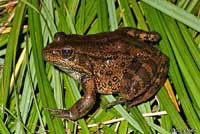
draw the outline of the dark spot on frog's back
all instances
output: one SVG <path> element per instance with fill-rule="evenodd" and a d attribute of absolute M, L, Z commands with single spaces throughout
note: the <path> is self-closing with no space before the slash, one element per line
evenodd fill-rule
<path fill-rule="evenodd" d="M 124 74 L 126 74 L 128 72 L 127 69 L 123 69 L 122 72 Z"/>
<path fill-rule="evenodd" d="M 113 93 L 118 92 L 118 89 L 116 88 L 112 88 L 112 92 L 115 92 Z"/>
<path fill-rule="evenodd" d="M 115 82 L 119 79 L 118 78 L 117 76 L 113 76 L 113 79 L 112 77 L 113 82 Z"/>
<path fill-rule="evenodd" d="M 112 82 L 110 81 L 108 81 L 108 86 L 112 86 Z"/>
<path fill-rule="evenodd" d="M 100 87 L 106 88 L 107 84 L 104 82 L 103 81 L 101 85 L 103 85 Z"/>
<path fill-rule="evenodd" d="M 102 68 L 100 71 L 101 76 L 102 75 L 104 74 L 104 70 Z"/>
<path fill-rule="evenodd" d="M 120 66 L 123 67 L 125 67 L 125 62 L 121 62 Z"/>
<path fill-rule="evenodd" d="M 113 72 L 112 71 L 108 71 L 104 74 L 109 76 L 113 74 Z"/>

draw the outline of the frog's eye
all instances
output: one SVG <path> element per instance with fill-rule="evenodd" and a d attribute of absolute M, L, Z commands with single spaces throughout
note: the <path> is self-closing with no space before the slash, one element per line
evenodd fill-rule
<path fill-rule="evenodd" d="M 73 50 L 71 49 L 63 49 L 62 52 L 63 57 L 68 57 L 72 55 L 73 54 Z"/>

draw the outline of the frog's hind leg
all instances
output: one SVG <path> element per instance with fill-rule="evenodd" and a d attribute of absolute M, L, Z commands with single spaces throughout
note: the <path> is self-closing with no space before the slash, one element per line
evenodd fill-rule
<path fill-rule="evenodd" d="M 145 101 L 149 99 L 156 94 L 160 87 L 159 88 L 157 84 L 154 85 L 152 85 L 156 87 L 151 87 L 149 90 L 141 89 L 144 88 L 141 83 L 141 85 L 140 86 L 140 81 L 135 80 L 133 83 L 131 76 L 135 78 L 132 79 L 136 79 L 137 75 L 130 75 L 130 78 L 129 75 L 128 75 L 123 78 L 122 83 L 123 83 L 120 88 L 121 89 L 120 91 L 122 98 L 119 99 L 119 100 L 112 102 L 108 105 L 114 106 L 113 105 L 126 103 L 127 104 L 131 107 L 131 106 L 136 105 Z"/>
<path fill-rule="evenodd" d="M 140 103 L 144 102 L 149 99 L 156 94 L 159 88 L 158 87 L 154 89 L 153 87 L 152 90 L 149 90 L 145 92 L 146 91 L 142 92 L 138 93 L 140 94 L 136 93 L 135 94 L 135 89 L 134 89 L 131 87 L 127 88 L 129 87 L 125 86 L 124 89 L 128 88 L 128 89 L 121 92 L 121 96 L 123 97 L 118 100 L 110 103 L 108 106 L 111 106 L 119 104 L 126 104 L 130 107 L 131 107 Z"/>
<path fill-rule="evenodd" d="M 140 85 L 139 87 L 137 83 L 138 82 L 133 83 L 136 84 L 138 86 L 136 89 L 136 86 L 134 86 L 132 81 L 131 79 L 133 78 L 130 78 L 134 75 L 132 74 L 126 74 L 124 78 L 122 79 L 121 83 L 122 83 L 120 87 L 120 93 L 122 97 L 117 100 L 110 103 L 105 107 L 107 108 L 115 105 L 122 104 L 132 104 L 133 101 L 137 96 L 145 94 L 145 90 L 138 90 L 140 89 Z M 140 103 L 140 99 L 139 99 L 135 101 L 139 102 L 136 104 Z"/>
<path fill-rule="evenodd" d="M 109 108 L 116 105 L 121 104 L 126 104 L 130 107 L 132 107 L 133 106 L 141 103 L 144 102 L 149 99 L 154 95 L 155 95 L 157 91 L 152 90 L 151 92 L 148 92 L 140 96 L 135 97 L 131 100 L 123 98 L 122 97 L 117 100 L 110 103 L 105 106 L 104 108 Z"/>
<path fill-rule="evenodd" d="M 156 80 L 161 81 L 160 83 L 162 84 L 158 85 L 156 84 L 152 85 L 152 87 L 150 89 L 145 92 L 145 93 L 133 98 L 131 103 L 130 101 L 128 104 L 129 108 L 130 107 L 134 105 L 136 105 L 140 103 L 144 102 L 153 97 L 158 91 L 161 87 L 161 85 L 163 85 L 166 79 L 165 78 L 161 78 Z"/>
<path fill-rule="evenodd" d="M 138 96 L 132 99 L 134 100 L 130 101 L 129 100 L 128 106 L 131 107 L 135 105 L 139 104 L 146 101 L 152 97 L 156 94 L 158 90 L 150 90 L 144 94 L 140 96 Z"/>
<path fill-rule="evenodd" d="M 136 105 L 145 101 L 146 101 L 154 96 L 158 91 L 164 83 L 166 81 L 168 68 L 167 69 L 167 65 L 166 67 L 164 63 L 163 65 L 164 65 L 163 67 L 161 62 L 161 65 L 159 69 L 157 70 L 160 70 L 160 74 L 159 72 L 158 75 L 154 78 L 153 78 L 151 83 L 153 83 L 148 87 L 148 91 L 147 89 L 146 92 L 138 94 L 137 96 L 133 97 L 131 101 L 133 102 L 129 102 L 128 105 L 130 107 L 134 105 Z M 160 75 L 161 74 L 163 75 Z"/>

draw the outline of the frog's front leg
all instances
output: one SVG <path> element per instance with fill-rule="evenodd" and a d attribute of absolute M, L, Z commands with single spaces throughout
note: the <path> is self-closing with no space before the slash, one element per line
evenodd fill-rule
<path fill-rule="evenodd" d="M 53 109 L 47 108 L 48 111 L 52 112 L 51 116 L 54 117 L 60 117 L 65 119 L 76 120 L 82 117 L 88 113 L 92 108 L 95 103 L 96 99 L 96 95 L 94 79 L 90 78 L 86 78 L 82 80 L 83 88 L 84 92 L 84 96 L 79 99 L 69 110 L 57 109 Z"/>

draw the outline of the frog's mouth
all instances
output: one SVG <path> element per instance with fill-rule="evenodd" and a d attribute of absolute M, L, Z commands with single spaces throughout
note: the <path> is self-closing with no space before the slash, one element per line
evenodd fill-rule
<path fill-rule="evenodd" d="M 60 57 L 50 56 L 45 55 L 44 58 L 44 60 L 50 63 L 58 68 L 64 72 L 68 74 L 75 79 L 78 79 L 79 81 L 80 76 L 83 75 L 91 75 L 91 72 L 88 70 L 75 63 L 75 62 L 68 59 L 64 59 Z"/>

